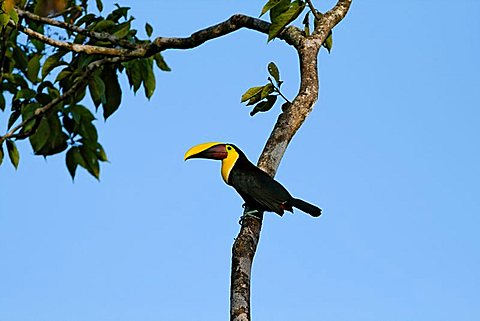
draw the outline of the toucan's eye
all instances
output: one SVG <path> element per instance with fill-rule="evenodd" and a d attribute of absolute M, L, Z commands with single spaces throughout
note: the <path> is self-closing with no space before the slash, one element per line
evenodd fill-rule
<path fill-rule="evenodd" d="M 231 150 L 232 148 L 229 146 L 227 146 L 227 150 Z"/>

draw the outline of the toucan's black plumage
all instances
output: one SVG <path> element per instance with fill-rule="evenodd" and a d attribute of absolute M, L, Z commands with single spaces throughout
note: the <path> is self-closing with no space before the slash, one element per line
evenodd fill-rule
<path fill-rule="evenodd" d="M 222 167 L 221 171 L 223 179 L 227 184 L 232 186 L 240 195 L 249 207 L 257 210 L 274 212 L 282 216 L 285 210 L 293 212 L 293 207 L 297 208 L 315 217 L 320 216 L 321 209 L 302 200 L 292 197 L 288 191 L 279 183 L 262 170 L 249 161 L 245 155 L 239 148 L 232 144 L 214 143 L 206 143 L 192 147 L 185 155 L 185 160 L 192 158 L 204 158 L 222 160 Z"/>

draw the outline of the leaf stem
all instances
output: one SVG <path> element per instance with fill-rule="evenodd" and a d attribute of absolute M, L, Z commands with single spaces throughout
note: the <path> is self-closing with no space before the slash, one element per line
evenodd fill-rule
<path fill-rule="evenodd" d="M 270 77 L 268 77 L 268 79 L 272 85 L 274 89 L 274 91 L 280 95 L 285 101 L 291 104 L 291 101 L 285 97 L 278 87 L 276 86 L 275 85 Z"/>

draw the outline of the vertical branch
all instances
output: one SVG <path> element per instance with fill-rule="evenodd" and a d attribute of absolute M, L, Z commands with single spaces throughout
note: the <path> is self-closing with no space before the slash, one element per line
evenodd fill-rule
<path fill-rule="evenodd" d="M 272 176 L 274 176 L 286 149 L 289 143 L 308 115 L 311 111 L 318 96 L 318 84 L 317 57 L 319 49 L 314 42 L 309 42 L 305 39 L 298 49 L 300 61 L 301 81 L 299 92 L 288 109 L 280 115 L 261 155 L 257 165 Z M 259 219 L 247 217 L 242 221 L 242 226 L 232 248 L 231 295 L 230 321 L 251 321 L 250 304 L 250 291 L 251 269 L 254 257 L 260 237 L 263 218 Z"/>
<path fill-rule="evenodd" d="M 280 114 L 261 155 L 258 161 L 258 166 L 273 177 L 276 172 L 288 145 L 311 111 L 318 98 L 319 86 L 317 64 L 319 51 L 330 30 L 346 16 L 352 0 L 339 0 L 335 6 L 323 16 L 315 37 L 304 37 L 294 46 L 299 54 L 301 81 L 299 91 L 292 103 L 284 112 Z M 233 244 L 232 253 L 231 296 L 230 321 L 251 321 L 250 296 L 251 274 L 252 264 L 260 237 L 263 218 L 263 214 L 260 220 L 248 216 L 244 219 L 238 236 Z"/>

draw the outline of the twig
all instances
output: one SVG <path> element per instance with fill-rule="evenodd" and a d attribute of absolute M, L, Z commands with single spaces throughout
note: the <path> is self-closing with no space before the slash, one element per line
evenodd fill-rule
<path fill-rule="evenodd" d="M 98 55 L 136 58 L 145 57 L 146 53 L 146 49 L 142 46 L 135 49 L 112 48 L 88 45 L 77 44 L 69 42 L 65 42 L 48 37 L 29 28 L 18 24 L 17 29 L 29 36 L 49 45 L 69 51 L 73 51 L 79 53 L 85 53 L 91 55 L 98 54 Z M 13 25 L 13 22 L 8 23 Z"/>
<path fill-rule="evenodd" d="M 291 101 L 286 98 L 280 90 L 281 89 L 276 86 L 275 85 L 270 77 L 268 77 L 269 82 L 271 83 L 274 88 L 274 91 L 278 93 L 284 100 L 290 104 L 291 104 Z"/>
<path fill-rule="evenodd" d="M 75 25 L 49 18 L 36 15 L 28 11 L 25 11 L 20 9 L 16 9 L 19 16 L 38 22 L 51 25 L 60 28 L 88 36 L 88 37 L 103 41 L 107 41 L 113 44 L 119 45 L 123 47 L 133 49 L 138 48 L 139 45 L 123 39 L 120 39 L 108 33 L 104 32 L 96 32 L 87 30 L 79 27 Z"/>
<path fill-rule="evenodd" d="M 306 0 L 307 4 L 309 7 L 316 20 L 320 21 L 322 17 L 318 12 L 313 5 L 312 1 L 310 0 Z"/>
<path fill-rule="evenodd" d="M 63 15 L 72 11 L 78 10 L 82 12 L 81 7 L 76 6 L 72 6 L 63 11 L 49 15 L 48 18 L 55 18 Z"/>

